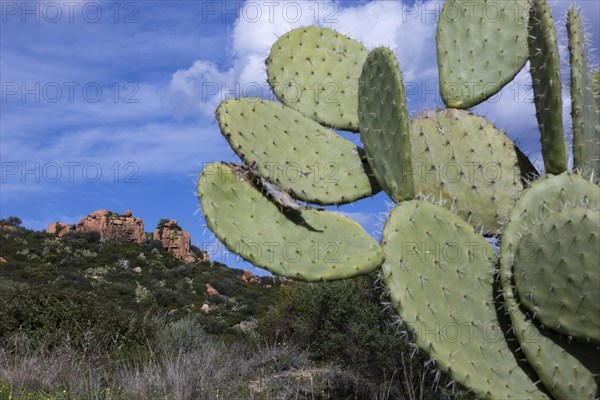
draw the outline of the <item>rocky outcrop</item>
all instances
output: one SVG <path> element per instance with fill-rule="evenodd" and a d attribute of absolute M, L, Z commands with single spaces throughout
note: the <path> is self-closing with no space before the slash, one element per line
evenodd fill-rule
<path fill-rule="evenodd" d="M 66 224 L 61 222 L 49 223 L 47 233 L 54 234 L 60 237 L 70 232 L 98 232 L 101 237 L 117 242 L 134 242 L 140 244 L 146 239 L 143 220 L 132 216 L 132 211 L 128 210 L 121 214 L 111 212 L 107 210 L 96 210 L 76 224 Z M 151 238 L 161 242 L 164 249 L 170 253 L 176 258 L 187 263 L 194 262 L 210 262 L 208 253 L 195 248 L 192 250 L 190 234 L 179 227 L 176 220 L 162 219 Z"/>
<path fill-rule="evenodd" d="M 245 282 L 250 283 L 255 283 L 260 284 L 261 282 L 260 278 L 254 275 L 251 271 L 245 270 L 244 270 L 240 278 L 241 279 Z"/>
<path fill-rule="evenodd" d="M 61 237 L 70 232 L 74 232 L 75 230 L 75 225 L 60 223 L 62 222 L 57 222 L 55 223 L 51 223 L 49 224 L 47 229 L 47 233 L 52 234 L 54 234 L 60 237 Z"/>
<path fill-rule="evenodd" d="M 209 284 L 207 282 L 206 286 L 207 288 L 207 292 L 209 296 L 212 296 L 219 295 L 219 292 L 213 287 Z"/>
<path fill-rule="evenodd" d="M 76 226 L 76 231 L 80 232 L 97 231 L 101 236 L 117 242 L 134 242 L 141 244 L 145 237 L 144 226 L 143 221 L 139 218 L 133 218 L 130 209 L 123 214 L 112 213 L 107 210 L 98 210 L 81 220 Z"/>
<path fill-rule="evenodd" d="M 78 223 L 74 225 L 59 222 L 49 224 L 47 232 L 51 234 L 55 234 L 60 237 L 70 232 L 98 232 L 102 238 L 106 238 L 113 241 L 120 242 L 134 242 L 141 244 L 145 237 L 143 221 L 139 218 L 134 218 L 130 210 L 128 210 L 123 214 L 114 213 L 107 210 L 97 210 L 84 218 Z"/>
<path fill-rule="evenodd" d="M 162 219 L 153 234 L 153 240 L 157 240 L 162 242 L 164 249 L 171 253 L 176 258 L 188 262 L 208 262 L 209 260 L 208 254 L 204 251 L 199 257 L 191 251 L 191 238 L 189 233 L 184 230 L 178 225 L 176 220 L 170 220 Z"/>

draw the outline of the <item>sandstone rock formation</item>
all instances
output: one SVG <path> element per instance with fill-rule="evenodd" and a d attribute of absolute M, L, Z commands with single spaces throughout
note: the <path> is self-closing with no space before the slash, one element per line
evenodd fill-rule
<path fill-rule="evenodd" d="M 75 230 L 75 225 L 60 223 L 62 222 L 58 222 L 54 223 L 50 223 L 47 229 L 47 233 L 54 234 L 60 237 L 61 237 L 70 232 L 74 232 Z"/>
<path fill-rule="evenodd" d="M 260 284 L 261 281 L 259 277 L 255 276 L 251 271 L 245 270 L 244 270 L 240 278 L 241 279 L 245 282 L 250 283 L 255 283 Z"/>
<path fill-rule="evenodd" d="M 60 237 L 69 232 L 98 232 L 101 237 L 118 242 L 135 242 L 141 244 L 145 237 L 143 221 L 139 218 L 134 218 L 129 210 L 124 214 L 113 213 L 107 210 L 98 210 L 93 212 L 78 223 L 74 225 L 66 224 L 58 222 L 49 224 L 47 232 L 52 234 L 56 234 Z"/>
<path fill-rule="evenodd" d="M 48 224 L 47 232 L 61 237 L 70 232 L 98 232 L 101 237 L 117 242 L 134 242 L 141 244 L 146 237 L 143 220 L 132 216 L 132 211 L 128 210 L 121 214 L 111 212 L 107 210 L 96 210 L 76 224 L 67 224 L 60 222 Z M 199 253 L 191 251 L 191 239 L 189 233 L 178 226 L 176 220 L 162 219 L 152 236 L 152 239 L 161 241 L 165 250 L 171 253 L 174 257 L 187 263 L 192 262 L 210 262 L 208 253 L 204 252 Z"/>
<path fill-rule="evenodd" d="M 193 253 L 191 251 L 191 238 L 188 232 L 184 230 L 178 225 L 176 220 L 170 220 L 162 219 L 153 234 L 153 240 L 157 240 L 162 242 L 164 248 L 176 258 L 184 261 L 188 263 L 197 261 L 204 262 L 210 261 L 208 255 L 205 251 L 200 258 Z"/>

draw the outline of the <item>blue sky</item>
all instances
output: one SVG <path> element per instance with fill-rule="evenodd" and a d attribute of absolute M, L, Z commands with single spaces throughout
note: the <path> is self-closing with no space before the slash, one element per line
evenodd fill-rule
<path fill-rule="evenodd" d="M 193 244 L 210 250 L 213 260 L 260 272 L 223 250 L 205 227 L 194 192 L 196 176 L 207 162 L 236 159 L 214 121 L 214 111 L 219 102 L 231 96 L 255 95 L 274 98 L 266 85 L 264 62 L 272 43 L 284 32 L 302 25 L 321 24 L 338 30 L 372 48 L 383 44 L 394 49 L 404 74 L 405 85 L 410 85 L 409 108 L 410 114 L 443 105 L 436 94 L 437 69 L 435 50 L 436 15 L 444 1 L 417 2 L 371 1 L 129 1 L 125 0 L 21 1 L 0 0 L 0 79 L 2 86 L 0 105 L 0 155 L 2 166 L 0 193 L 0 217 L 19 216 L 28 228 L 44 229 L 48 223 L 58 221 L 74 223 L 97 208 L 120 212 L 130 209 L 144 220 L 147 232 L 153 230 L 160 218 L 177 219 L 182 227 L 191 233 Z M 539 140 L 528 85 L 530 81 L 526 68 L 498 97 L 473 109 L 496 123 L 539 164 Z M 552 1 L 552 9 L 557 24 L 564 63 L 566 68 L 565 14 L 571 3 L 581 7 L 588 21 L 591 48 L 600 47 L 599 1 Z M 386 211 L 386 195 L 382 194 L 339 208 L 377 236 L 379 214 Z M 565 125 L 570 132 L 568 88 L 565 84 Z M 592 65 L 600 64 L 597 51 L 591 56 Z"/>

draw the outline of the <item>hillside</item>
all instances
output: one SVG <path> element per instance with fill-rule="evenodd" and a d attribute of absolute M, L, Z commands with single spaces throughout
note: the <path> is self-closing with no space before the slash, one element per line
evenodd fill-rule
<path fill-rule="evenodd" d="M 208 332 L 235 334 L 234 326 L 243 321 L 249 321 L 261 317 L 275 302 L 278 287 L 281 283 L 278 278 L 263 278 L 252 276 L 251 281 L 244 277 L 244 271 L 230 268 L 216 262 L 184 262 L 175 258 L 156 240 L 146 239 L 141 244 L 108 240 L 95 232 L 70 232 L 61 237 L 51 234 L 19 228 L 5 227 L 0 230 L 0 296 L 5 298 L 7 291 L 17 288 L 35 291 L 38 287 L 75 290 L 87 294 L 99 304 L 113 306 L 133 316 L 140 316 L 147 312 L 166 313 L 173 318 L 179 318 L 187 314 L 197 314 L 203 320 Z M 192 248 L 198 254 L 202 254 L 198 248 Z"/>

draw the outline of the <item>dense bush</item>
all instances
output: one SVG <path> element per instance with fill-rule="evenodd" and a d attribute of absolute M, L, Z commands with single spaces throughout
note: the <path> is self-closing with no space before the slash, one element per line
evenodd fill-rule
<path fill-rule="evenodd" d="M 84 351 L 120 350 L 143 344 L 148 333 L 151 329 L 140 320 L 135 321 L 114 307 L 99 304 L 95 298 L 82 292 L 38 287 L 9 290 L 0 299 L 0 342 L 8 339 L 18 333 L 25 334 L 33 340 L 51 347 L 58 347 L 66 344 Z"/>
<path fill-rule="evenodd" d="M 399 331 L 391 323 L 391 315 L 382 311 L 380 292 L 375 288 L 374 277 L 370 276 L 336 282 L 292 285 L 284 289 L 278 304 L 258 326 L 263 334 L 280 343 L 295 344 L 308 351 L 315 361 L 334 362 L 344 367 L 358 372 L 362 375 L 375 380 L 389 380 L 393 376 L 401 373 L 407 362 L 413 367 L 422 371 L 424 359 L 418 354 L 411 358 L 411 350 L 406 340 L 402 338 Z"/>
<path fill-rule="evenodd" d="M 89 249 L 90 245 L 99 241 L 101 237 L 100 233 L 95 231 L 81 232 L 77 232 L 73 231 L 66 234 L 62 237 L 62 241 L 67 245 L 75 249 Z"/>
<path fill-rule="evenodd" d="M 159 240 L 150 239 L 143 241 L 141 245 L 144 251 L 150 252 L 155 249 L 161 252 L 163 252 L 164 248 L 162 242 Z"/>
<path fill-rule="evenodd" d="M 10 217 L 1 219 L 0 220 L 0 226 L 7 226 L 20 227 L 22 223 L 22 221 L 19 217 L 13 216 Z"/>

